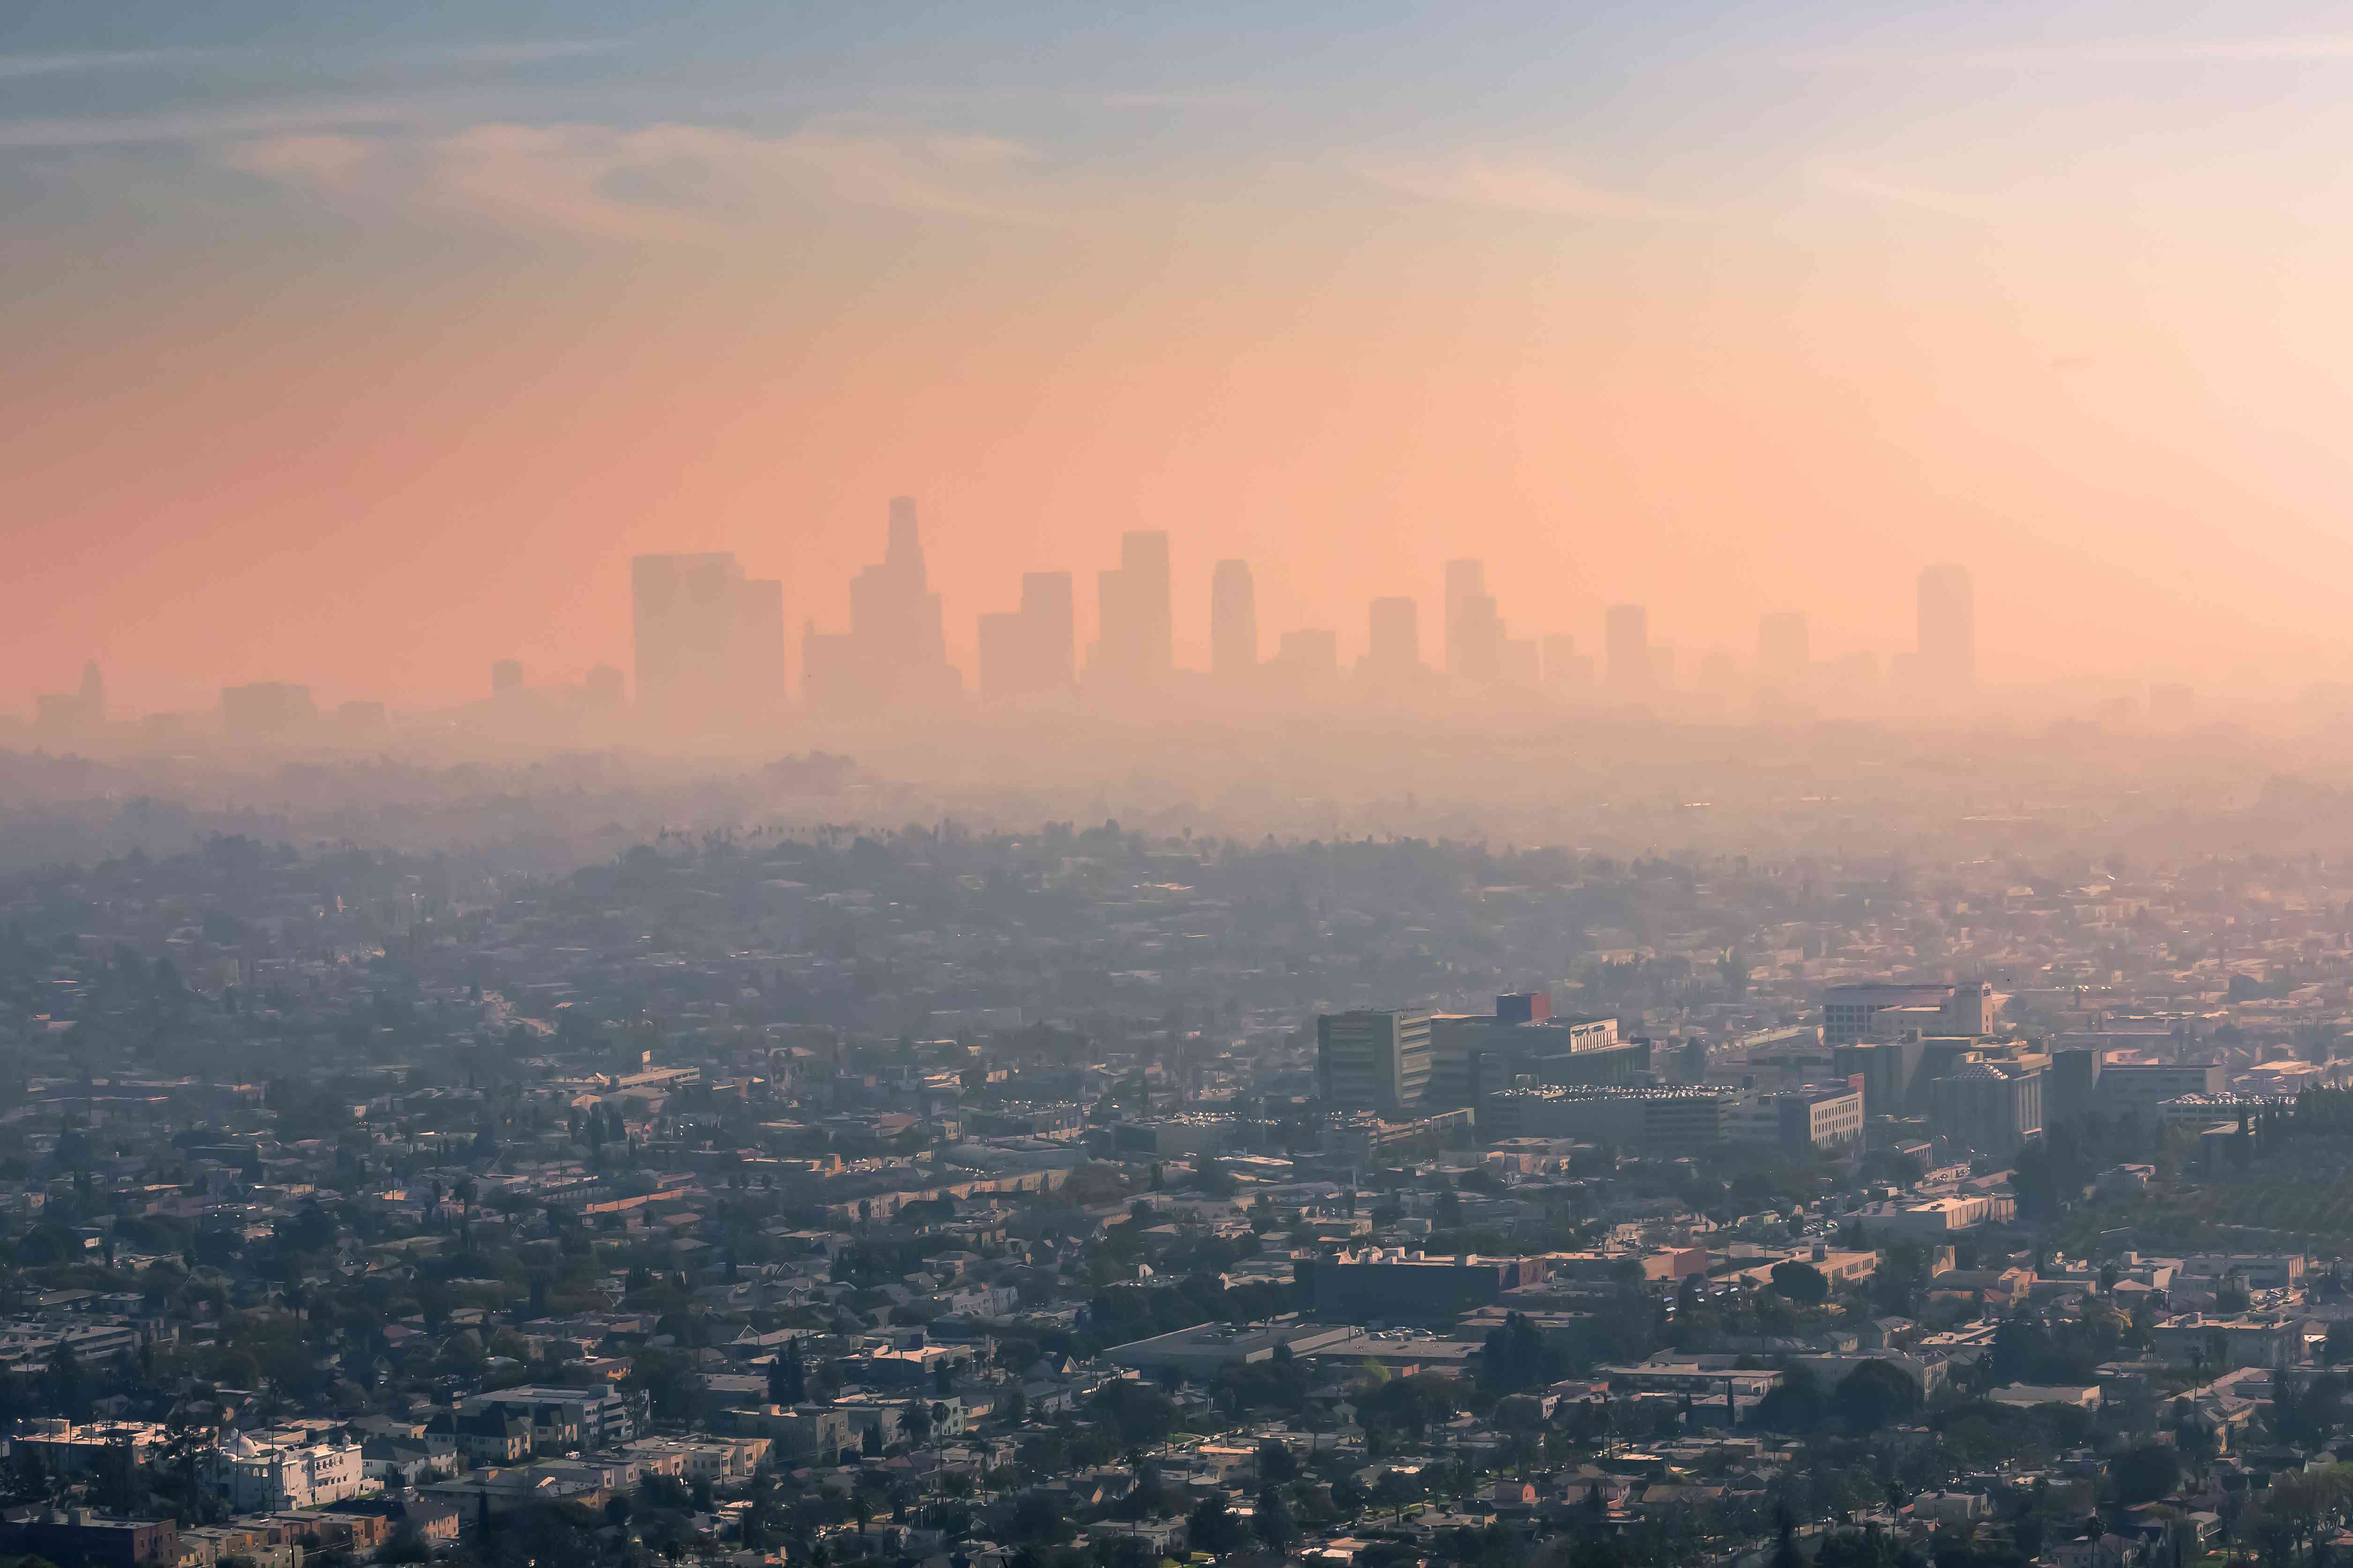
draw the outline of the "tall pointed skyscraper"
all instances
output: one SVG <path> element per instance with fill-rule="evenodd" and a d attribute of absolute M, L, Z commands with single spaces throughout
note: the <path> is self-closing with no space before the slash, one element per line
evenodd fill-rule
<path fill-rule="evenodd" d="M 1487 592 L 1483 563 L 1471 558 L 1446 563 L 1444 584 L 1444 650 L 1447 672 L 1458 678 L 1493 682 L 1502 675 L 1504 631 L 1494 597 Z"/>
<path fill-rule="evenodd" d="M 803 690 L 812 706 L 848 711 L 867 711 L 896 706 L 934 707 L 960 694 L 962 679 L 946 661 L 941 595 L 930 590 L 914 500 L 903 497 L 891 500 L 884 561 L 860 570 L 850 586 L 850 628 L 844 634 L 819 634 L 810 626 L 804 637 Z"/>

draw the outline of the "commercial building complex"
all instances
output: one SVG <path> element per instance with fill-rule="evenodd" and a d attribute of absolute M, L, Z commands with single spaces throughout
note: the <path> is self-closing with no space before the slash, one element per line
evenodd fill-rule
<path fill-rule="evenodd" d="M 1398 1010 L 1362 1010 L 1320 1016 L 1317 1025 L 1317 1086 L 1320 1098 L 1331 1107 L 1391 1110 L 1406 1110 L 1420 1103 L 1430 1075 L 1430 1016 L 1425 1012 Z"/>

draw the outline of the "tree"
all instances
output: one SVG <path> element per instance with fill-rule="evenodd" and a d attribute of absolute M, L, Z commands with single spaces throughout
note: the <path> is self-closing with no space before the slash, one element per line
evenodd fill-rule
<path fill-rule="evenodd" d="M 1176 1405 L 1159 1389 L 1135 1380 L 1121 1379 L 1106 1384 L 1090 1401 L 1091 1407 L 1100 1415 L 1110 1419 L 1117 1429 L 1121 1442 L 1132 1448 L 1161 1443 L 1176 1425 Z"/>
<path fill-rule="evenodd" d="M 47 1409 L 72 1421 L 86 1421 L 90 1415 L 86 1389 L 78 1357 L 70 1343 L 60 1340 L 41 1377 L 41 1400 Z"/>
<path fill-rule="evenodd" d="M 2110 1470 L 2119 1501 L 2128 1506 L 2158 1500 L 2173 1492 L 2180 1479 L 2180 1461 L 2173 1447 L 2148 1443 L 2133 1447 L 2115 1460 Z"/>
<path fill-rule="evenodd" d="M 807 1398 L 806 1371 L 798 1352 L 797 1336 L 787 1341 L 782 1352 L 772 1357 L 769 1377 L 769 1394 L 771 1402 L 789 1408 L 805 1402 Z"/>
<path fill-rule="evenodd" d="M 302 1252 L 321 1252 L 334 1244 L 335 1224 L 316 1203 L 304 1205 L 293 1219 L 280 1228 L 280 1237 L 287 1246 Z"/>
<path fill-rule="evenodd" d="M 1262 1485 L 1272 1486 L 1285 1484 L 1296 1479 L 1298 1472 L 1297 1461 L 1287 1446 L 1280 1441 L 1270 1440 L 1260 1443 L 1256 1451 L 1256 1460 L 1259 1478 Z"/>
<path fill-rule="evenodd" d="M 1286 1554 L 1298 1537 L 1298 1530 L 1279 1486 L 1270 1485 L 1263 1489 L 1258 1500 L 1252 1521 L 1252 1529 L 1260 1542 L 1279 1557 Z"/>
<path fill-rule="evenodd" d="M 1561 1357 L 1546 1344 L 1524 1313 L 1508 1313 L 1504 1324 L 1489 1332 L 1483 1342 L 1478 1363 L 1478 1382 L 1496 1393 L 1506 1394 L 1541 1387 L 1557 1380 L 1562 1373 Z"/>
<path fill-rule="evenodd" d="M 1451 1187 L 1444 1187 L 1439 1193 L 1434 1203 L 1432 1224 L 1435 1228 L 1451 1230 L 1460 1227 L 1462 1222 L 1462 1213 L 1460 1198 Z"/>
<path fill-rule="evenodd" d="M 1243 1544 L 1244 1533 L 1240 1521 L 1230 1510 L 1222 1494 L 1214 1494 L 1195 1507 L 1187 1518 L 1187 1537 L 1190 1550 L 1221 1556 Z"/>
<path fill-rule="evenodd" d="M 1792 1259 L 1775 1265 L 1770 1275 L 1774 1292 L 1799 1306 L 1818 1306 L 1827 1300 L 1831 1289 L 1826 1277 L 1809 1263 Z"/>
<path fill-rule="evenodd" d="M 1134 1479 L 1127 1493 L 1113 1510 L 1121 1518 L 1136 1521 L 1159 1516 L 1166 1506 L 1158 1467 L 1136 1454 L 1130 1454 L 1129 1460 Z"/>
<path fill-rule="evenodd" d="M 375 1562 L 390 1563 L 417 1563 L 430 1561 L 430 1550 L 421 1534 L 413 1525 L 403 1521 L 392 1533 L 376 1553 Z"/>
<path fill-rule="evenodd" d="M 1831 1405 L 1852 1433 L 1870 1433 L 1918 1411 L 1921 1402 L 1920 1392 L 1910 1377 L 1891 1363 L 1871 1360 L 1857 1367 L 1836 1386 Z"/>
<path fill-rule="evenodd" d="M 1360 1416 L 1368 1428 L 1387 1425 L 1419 1438 L 1430 1425 L 1451 1418 L 1457 1408 L 1459 1397 L 1454 1380 L 1423 1373 L 1411 1377 L 1391 1380 L 1361 1394 L 1357 1401 Z"/>

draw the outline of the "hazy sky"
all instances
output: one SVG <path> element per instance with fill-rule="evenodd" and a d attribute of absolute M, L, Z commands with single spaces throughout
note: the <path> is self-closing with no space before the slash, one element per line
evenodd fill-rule
<path fill-rule="evenodd" d="M 1946 557 L 1976 569 L 1984 667 L 1993 679 L 2346 663 L 2353 410 L 2353 22 L 2340 7 L 2135 4 L 1161 5 L 550 5 L 17 1 L 0 18 L 0 456 L 7 480 L 6 707 L 64 685 L 93 653 L 134 706 L 198 705 L 221 680 L 309 679 L 322 696 L 435 702 L 478 695 L 497 656 L 554 678 L 628 658 L 627 555 L 724 547 L 785 584 L 791 623 L 844 624 L 849 573 L 880 553 L 887 496 L 918 495 L 958 658 L 979 611 L 1011 606 L 1024 569 L 1078 570 L 1083 622 L 1123 528 L 1174 534 L 1180 655 L 1199 658 L 1212 561 L 1253 559 L 1265 630 L 1334 626 L 1352 657 L 1372 594 L 1418 594 L 1433 657 L 1440 563 L 1482 554 L 1511 628 L 1597 638 L 1604 604 L 1645 601 L 1659 641 L 1751 656 L 1760 610 L 1810 609 L 1818 651 L 1908 647 L 1913 574 Z"/>

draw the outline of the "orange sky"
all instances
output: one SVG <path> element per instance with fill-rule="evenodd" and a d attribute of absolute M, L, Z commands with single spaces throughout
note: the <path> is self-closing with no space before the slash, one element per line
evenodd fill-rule
<path fill-rule="evenodd" d="M 1201 657 L 1210 563 L 1238 553 L 1257 565 L 1264 642 L 1293 626 L 1335 626 L 1352 656 L 1370 595 L 1417 593 L 1432 657 L 1440 563 L 1481 554 L 1512 629 L 1598 639 L 1602 605 L 1633 598 L 1688 668 L 1710 646 L 1749 657 L 1760 611 L 1808 608 L 1818 654 L 1909 647 L 1912 576 L 1932 560 L 1971 564 L 1989 678 L 2220 676 L 2250 663 L 2289 683 L 2340 667 L 2348 516 L 2344 183 L 2329 161 L 2353 114 L 2298 101 L 2287 145 L 2268 100 L 2116 121 L 2106 81 L 1997 102 L 1981 87 L 1908 111 L 1900 92 L 1785 81 L 1775 102 L 1845 106 L 1810 140 L 1782 125 L 1773 160 L 1721 156 L 1722 135 L 1580 153 L 1573 137 L 1448 138 L 1418 121 L 1336 148 L 1285 126 L 1109 158 L 956 116 L 814 116 L 753 129 L 665 115 L 619 126 L 515 112 L 496 95 L 420 128 L 255 121 L 126 152 L 96 135 L 0 131 L 28 216 L 4 243 L 0 412 L 14 598 L 1 637 L 18 695 L 64 688 L 94 654 L 130 708 L 206 706 L 224 680 L 308 679 L 322 696 L 431 704 L 477 696 L 500 656 L 553 679 L 628 659 L 625 561 L 632 552 L 723 548 L 785 583 L 790 623 L 843 624 L 849 574 L 880 553 L 885 498 L 918 496 L 955 654 L 968 664 L 974 616 L 1014 603 L 1023 570 L 1076 570 L 1083 618 L 1123 528 L 1166 528 L 1175 539 L 1180 659 Z"/>

